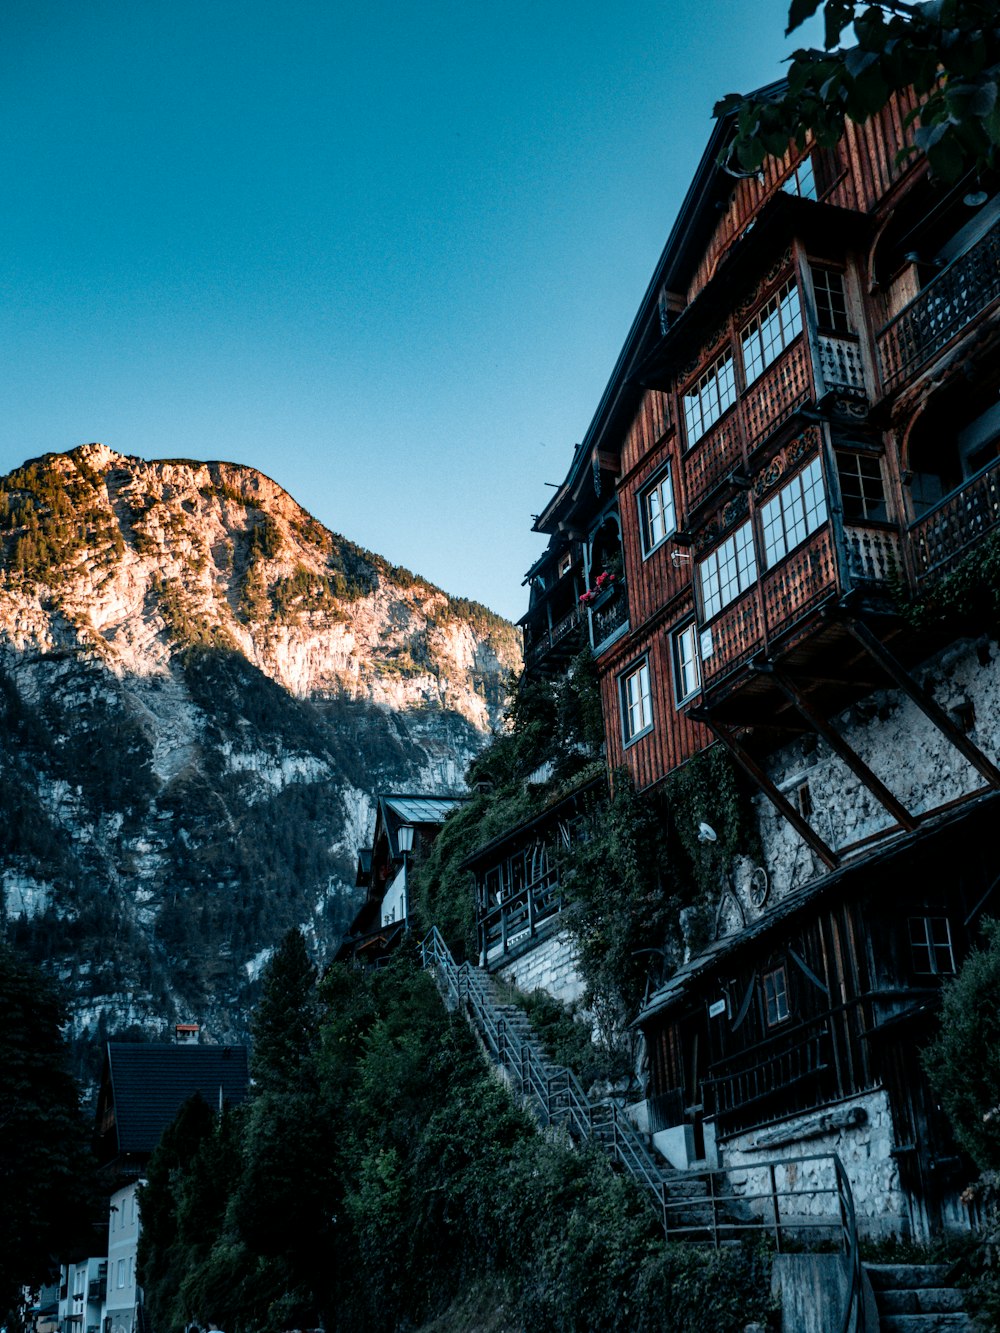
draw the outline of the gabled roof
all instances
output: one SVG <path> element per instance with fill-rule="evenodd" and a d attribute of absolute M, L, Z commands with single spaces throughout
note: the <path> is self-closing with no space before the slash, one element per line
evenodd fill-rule
<path fill-rule="evenodd" d="M 98 1110 L 101 1156 L 106 1160 L 115 1155 L 149 1156 L 185 1101 L 198 1092 L 213 1109 L 223 1101 L 235 1106 L 246 1098 L 249 1083 L 248 1054 L 245 1046 L 190 1045 L 108 1042 Z"/>

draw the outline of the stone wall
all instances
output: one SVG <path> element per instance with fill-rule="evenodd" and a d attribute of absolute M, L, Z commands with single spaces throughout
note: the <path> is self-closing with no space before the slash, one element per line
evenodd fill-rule
<path fill-rule="evenodd" d="M 736 1193 L 751 1195 L 763 1193 L 770 1189 L 768 1168 L 760 1164 L 777 1159 L 808 1158 L 821 1154 L 837 1154 L 843 1164 L 853 1192 L 859 1234 L 871 1237 L 905 1234 L 909 1228 L 909 1212 L 892 1152 L 894 1135 L 887 1095 L 880 1089 L 856 1097 L 834 1108 L 815 1111 L 727 1139 L 721 1149 L 722 1164 Z M 810 1190 L 827 1191 L 834 1183 L 833 1170 L 828 1160 L 802 1162 L 777 1170 L 777 1187 L 794 1190 L 799 1197 L 783 1206 L 783 1213 L 803 1217 L 839 1216 L 837 1198 L 829 1192 L 810 1194 Z M 769 1205 L 760 1203 L 750 1206 L 770 1217 Z"/>
<path fill-rule="evenodd" d="M 582 1000 L 586 987 L 578 966 L 575 944 L 568 931 L 561 930 L 536 941 L 533 946 L 496 971 L 497 976 L 527 994 L 539 988 L 567 1005 Z"/>
<path fill-rule="evenodd" d="M 923 712 L 897 689 L 875 691 L 832 721 L 836 730 L 914 815 L 929 812 L 984 785 L 981 777 Z M 836 851 L 891 826 L 894 820 L 862 783 L 818 738 L 809 736 L 776 752 L 769 761 L 769 776 L 795 806 L 801 789 L 807 785 L 811 827 Z M 987 639 L 959 641 L 918 667 L 913 675 L 980 749 L 995 762 L 1000 754 L 1000 666 L 997 643 Z M 771 885 L 768 906 L 825 872 L 825 867 L 763 794 L 756 799 L 764 859 Z M 761 913 L 743 902 L 748 922 Z"/>

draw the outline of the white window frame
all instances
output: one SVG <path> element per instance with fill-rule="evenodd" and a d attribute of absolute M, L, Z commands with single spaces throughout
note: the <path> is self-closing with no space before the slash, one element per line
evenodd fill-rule
<path fill-rule="evenodd" d="M 821 461 L 817 455 L 808 465 L 797 473 L 760 508 L 761 529 L 764 548 L 764 569 L 771 569 L 828 521 L 828 505 Z"/>
<path fill-rule="evenodd" d="M 701 602 L 703 623 L 710 621 L 757 581 L 757 570 L 751 523 L 748 519 L 697 564 L 698 583 Z"/>
<path fill-rule="evenodd" d="M 740 334 L 745 380 L 748 386 L 758 379 L 802 332 L 804 327 L 801 297 L 794 277 L 792 275 L 761 309 Z"/>
<path fill-rule="evenodd" d="M 643 558 L 647 558 L 676 532 L 676 508 L 672 486 L 671 469 L 669 463 L 658 471 L 653 480 L 642 488 L 637 497 Z"/>
<path fill-rule="evenodd" d="M 724 415 L 737 400 L 737 392 L 734 355 L 728 347 L 706 370 L 682 397 L 687 446 L 691 447 Z"/>
<path fill-rule="evenodd" d="M 675 700 L 680 706 L 701 691 L 701 662 L 698 627 L 693 618 L 671 634 L 671 658 L 673 673 Z"/>
<path fill-rule="evenodd" d="M 781 188 L 784 192 L 800 197 L 814 200 L 818 200 L 818 183 L 816 177 L 815 166 L 811 153 L 801 158 L 793 167 L 782 183 Z"/>
<path fill-rule="evenodd" d="M 623 742 L 626 748 L 653 729 L 653 717 L 651 683 L 648 654 L 634 664 L 619 677 L 619 695 Z"/>

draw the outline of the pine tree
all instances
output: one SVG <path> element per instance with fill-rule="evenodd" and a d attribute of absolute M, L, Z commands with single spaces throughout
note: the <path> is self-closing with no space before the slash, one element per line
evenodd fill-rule
<path fill-rule="evenodd" d="M 263 978 L 263 994 L 254 1011 L 252 1023 L 253 1041 L 251 1067 L 258 1092 L 290 1093 L 313 1083 L 310 1057 L 316 1045 L 319 1015 L 316 993 L 316 970 L 309 960 L 303 935 L 298 929 L 292 929 L 285 936 L 269 963 Z"/>

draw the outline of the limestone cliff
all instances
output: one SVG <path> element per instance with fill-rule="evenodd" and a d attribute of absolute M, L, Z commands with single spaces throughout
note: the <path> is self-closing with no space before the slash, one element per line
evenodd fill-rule
<path fill-rule="evenodd" d="M 3 712 L 0 853 L 7 927 L 18 943 L 70 983 L 76 1034 L 93 1036 L 134 1023 L 154 1032 L 177 1017 L 201 1019 L 218 1039 L 240 1035 L 260 961 L 288 926 L 301 923 L 312 934 L 321 958 L 335 946 L 353 909 L 354 857 L 370 823 L 371 798 L 378 789 L 454 790 L 502 708 L 506 675 L 520 663 L 515 629 L 476 604 L 457 600 L 324 528 L 272 481 L 252 469 L 225 463 L 145 462 L 96 444 L 33 461 L 0 481 L 0 708 Z"/>

